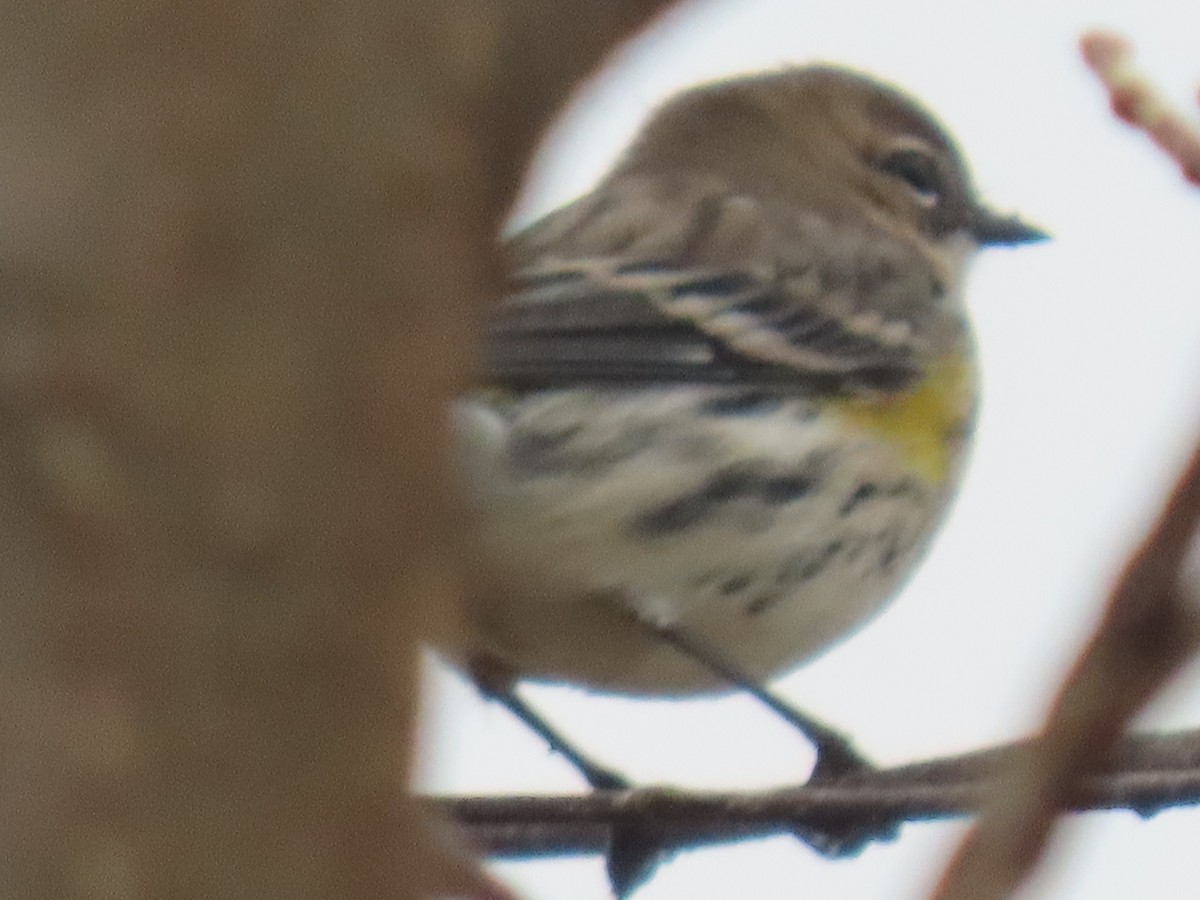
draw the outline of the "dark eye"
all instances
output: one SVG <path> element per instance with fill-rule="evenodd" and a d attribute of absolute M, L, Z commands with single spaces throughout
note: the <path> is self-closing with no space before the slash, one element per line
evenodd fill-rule
<path fill-rule="evenodd" d="M 922 200 L 931 203 L 939 200 L 944 187 L 936 160 L 925 151 L 914 148 L 903 148 L 890 152 L 879 161 L 879 168 L 886 173 L 904 181 Z"/>

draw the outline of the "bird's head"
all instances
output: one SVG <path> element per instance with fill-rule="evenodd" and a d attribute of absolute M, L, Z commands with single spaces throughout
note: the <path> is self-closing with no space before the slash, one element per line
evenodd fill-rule
<path fill-rule="evenodd" d="M 839 68 L 809 65 L 703 85 L 674 97 L 649 120 L 617 169 L 624 172 L 687 171 L 724 180 L 733 188 L 767 202 L 789 202 L 837 221 L 860 219 L 899 234 L 940 245 L 956 243 L 974 246 L 1017 244 L 1045 239 L 1045 232 L 1016 218 L 995 213 L 978 197 L 962 154 L 934 117 L 909 96 L 876 80 Z"/>

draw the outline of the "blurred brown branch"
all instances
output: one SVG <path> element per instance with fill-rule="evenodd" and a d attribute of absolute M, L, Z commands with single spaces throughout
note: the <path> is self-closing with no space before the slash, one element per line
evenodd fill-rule
<path fill-rule="evenodd" d="M 610 823 L 629 820 L 663 834 L 672 846 L 696 846 L 791 832 L 797 824 L 868 818 L 897 822 L 931 820 L 971 815 L 979 810 L 997 778 L 1028 746 L 1021 743 L 856 775 L 835 786 L 783 788 L 759 793 L 703 793 L 649 788 L 624 793 L 604 792 L 580 796 L 430 798 L 431 802 L 467 829 L 470 843 L 482 853 L 499 856 L 532 856 L 604 852 Z M 1066 804 L 1070 810 L 1128 809 L 1148 816 L 1170 807 L 1200 803 L 1200 733 L 1200 729 L 1170 734 L 1133 736 L 1119 743 L 1112 765 L 1074 786 Z"/>
<path fill-rule="evenodd" d="M 1091 31 L 1081 39 L 1081 50 L 1083 57 L 1107 90 L 1113 112 L 1118 118 L 1147 133 L 1161 150 L 1178 164 L 1186 179 L 1200 187 L 1200 130 L 1173 107 L 1133 63 L 1132 47 L 1123 37 L 1108 32 Z"/>
<path fill-rule="evenodd" d="M 1184 564 L 1200 525 L 1200 447 L 1199 443 L 1146 538 L 1130 558 L 1109 597 L 1100 624 L 1062 686 L 1038 738 L 1007 768 L 975 829 L 966 838 L 932 896 L 937 900 L 987 900 L 1011 895 L 1040 861 L 1059 812 L 1068 807 L 1083 775 L 1105 764 L 1134 713 L 1192 656 L 1200 642 L 1200 611 L 1191 588 L 1184 582 Z M 1108 88 L 1115 114 L 1149 133 L 1162 150 L 1180 164 L 1189 180 L 1197 184 L 1200 171 L 1200 135 L 1177 114 L 1133 67 L 1127 42 L 1113 35 L 1092 31 L 1081 40 L 1082 55 Z"/>
<path fill-rule="evenodd" d="M 452 627 L 458 603 L 457 527 L 445 488 L 444 410 L 469 377 L 474 320 L 495 294 L 494 237 L 538 133 L 575 85 L 617 41 L 664 5 L 663 0 L 605 3 L 523 0 L 422 4 L 359 0 L 328 4 L 246 1 L 168 5 L 121 0 L 44 4 L 19 0 L 0 9 L 0 199 L 0 681 L 0 896 L 27 898 L 396 898 L 496 891 L 439 840 L 430 839 L 394 790 L 407 780 L 419 642 Z"/>

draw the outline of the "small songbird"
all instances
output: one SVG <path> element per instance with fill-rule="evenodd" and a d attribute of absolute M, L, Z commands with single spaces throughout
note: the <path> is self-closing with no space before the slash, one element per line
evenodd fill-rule
<path fill-rule="evenodd" d="M 726 676 L 658 635 L 658 625 L 688 636 L 748 679 L 764 681 L 813 658 L 875 615 L 915 570 L 961 478 L 977 400 L 976 356 L 962 290 L 966 266 L 978 248 L 1040 240 L 1042 231 L 989 210 L 975 195 L 964 161 L 946 133 L 914 100 L 887 85 L 837 67 L 801 67 L 716 82 L 677 95 L 654 114 L 613 169 L 590 193 L 541 219 L 507 241 L 512 289 L 486 326 L 483 386 L 455 409 L 459 461 L 477 521 L 481 565 L 468 608 L 475 642 L 467 654 L 491 692 L 511 699 L 511 679 L 565 681 L 601 690 L 664 697 L 727 689 Z"/>

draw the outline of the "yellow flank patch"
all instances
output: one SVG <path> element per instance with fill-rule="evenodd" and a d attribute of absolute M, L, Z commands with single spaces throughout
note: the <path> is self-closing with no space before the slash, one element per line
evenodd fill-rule
<path fill-rule="evenodd" d="M 837 404 L 836 409 L 843 418 L 896 444 L 915 473 L 936 485 L 945 479 L 960 448 L 961 434 L 972 415 L 975 398 L 974 370 L 968 358 L 933 365 L 923 379 L 905 393 L 871 398 L 856 398 Z"/>

